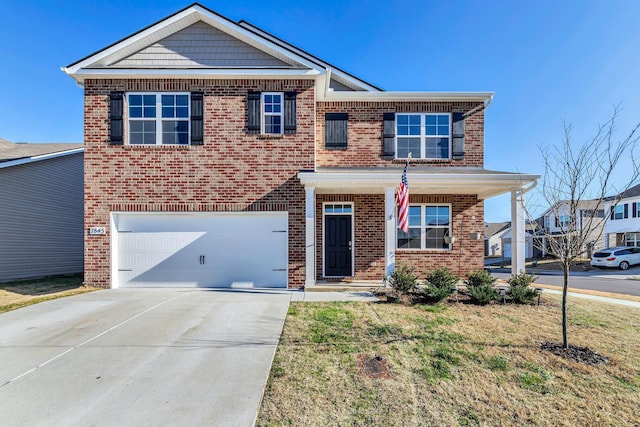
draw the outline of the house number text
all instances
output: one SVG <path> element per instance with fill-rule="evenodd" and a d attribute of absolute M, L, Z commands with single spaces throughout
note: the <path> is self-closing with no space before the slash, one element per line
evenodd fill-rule
<path fill-rule="evenodd" d="M 102 235 L 106 234 L 106 228 L 104 227 L 93 227 L 89 228 L 89 234 L 92 235 Z"/>

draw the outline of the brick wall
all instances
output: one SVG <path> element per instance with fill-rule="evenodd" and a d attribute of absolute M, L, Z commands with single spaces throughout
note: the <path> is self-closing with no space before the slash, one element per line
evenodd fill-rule
<path fill-rule="evenodd" d="M 413 103 L 405 102 L 324 102 L 317 105 L 316 116 L 317 123 L 316 134 L 318 143 L 316 151 L 318 167 L 347 166 L 374 167 L 384 167 L 402 165 L 404 160 L 386 160 L 381 157 L 382 151 L 383 112 L 465 112 L 482 104 L 469 102 L 417 102 Z M 412 165 L 424 164 L 430 166 L 452 167 L 463 166 L 484 166 L 484 114 L 482 110 L 471 115 L 465 119 L 465 156 L 463 160 L 412 160 Z M 348 112 L 348 150 L 325 150 L 324 146 L 325 136 L 325 113 L 332 112 Z"/>
<path fill-rule="evenodd" d="M 305 274 L 304 209 L 304 190 L 296 177 L 298 170 L 314 168 L 314 101 L 313 82 L 308 80 L 215 80 L 193 79 L 108 80 L 85 81 L 85 227 L 107 227 L 107 235 L 85 235 L 85 282 L 93 286 L 110 287 L 110 256 L 109 215 L 111 211 L 147 211 L 170 212 L 284 210 L 289 211 L 289 287 L 303 287 Z M 109 95 L 112 90 L 126 91 L 204 91 L 204 146 L 124 146 L 109 145 Z M 297 134 L 269 137 L 246 133 L 246 97 L 248 91 L 297 91 Z"/>
<path fill-rule="evenodd" d="M 472 195 L 410 195 L 410 203 L 433 203 L 452 204 L 452 235 L 457 236 L 451 250 L 397 250 L 396 255 L 396 264 L 407 263 L 416 267 L 421 279 L 424 272 L 440 267 L 447 267 L 454 273 L 462 276 L 469 272 L 482 269 L 484 265 L 484 212 L 483 201 Z M 321 280 L 323 276 L 323 203 L 353 202 L 354 228 L 355 242 L 354 247 L 355 255 L 354 278 L 358 280 L 381 280 L 385 273 L 384 242 L 385 236 L 384 195 L 334 195 L 318 194 L 316 198 L 316 278 Z M 480 232 L 481 240 L 470 240 L 470 232 Z"/>

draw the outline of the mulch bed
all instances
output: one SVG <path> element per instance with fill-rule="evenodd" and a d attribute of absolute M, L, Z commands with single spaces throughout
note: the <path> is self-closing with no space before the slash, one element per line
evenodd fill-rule
<path fill-rule="evenodd" d="M 359 354 L 357 357 L 357 364 L 361 375 L 367 376 L 373 378 L 384 378 L 386 379 L 393 378 L 389 367 L 385 359 L 380 356 L 372 356 L 364 354 Z"/>
<path fill-rule="evenodd" d="M 609 358 L 591 350 L 587 347 L 580 347 L 569 345 L 569 349 L 565 349 L 561 343 L 543 342 L 541 345 L 542 350 L 550 352 L 558 356 L 591 366 L 595 366 L 609 363 Z"/>

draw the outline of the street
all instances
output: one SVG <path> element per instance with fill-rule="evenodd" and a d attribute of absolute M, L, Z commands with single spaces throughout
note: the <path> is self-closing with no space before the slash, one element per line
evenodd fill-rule
<path fill-rule="evenodd" d="M 640 267 L 633 267 L 624 272 L 615 269 L 607 270 L 598 270 L 583 272 L 571 272 L 569 279 L 569 288 L 577 289 L 598 291 L 628 295 L 640 296 Z M 534 274 L 538 277 L 535 283 L 557 286 L 562 286 L 563 277 L 561 271 L 530 271 L 526 271 Z M 492 269 L 491 274 L 495 277 L 505 280 L 510 278 L 512 273 L 507 269 Z"/>

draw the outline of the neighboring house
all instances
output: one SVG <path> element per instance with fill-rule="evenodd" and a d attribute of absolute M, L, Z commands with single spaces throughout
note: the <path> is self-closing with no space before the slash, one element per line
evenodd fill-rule
<path fill-rule="evenodd" d="M 535 232 L 536 236 L 536 241 L 535 245 L 541 250 L 541 256 L 546 256 L 548 253 L 548 240 L 564 234 L 568 229 L 572 229 L 574 220 L 571 215 L 570 201 L 560 201 L 545 211 L 542 216 L 536 219 L 537 228 Z M 587 245 L 581 249 L 586 257 L 590 257 L 594 250 L 605 247 L 604 231 L 605 219 L 603 204 L 595 200 L 580 200 L 576 207 L 575 230 L 582 231 L 587 225 L 589 221 L 591 222 L 590 231 L 590 235 L 585 238 Z"/>
<path fill-rule="evenodd" d="M 399 263 L 410 263 L 420 272 L 444 265 L 460 273 L 483 268 L 483 199 L 511 191 L 513 209 L 524 219 L 521 208 L 526 186 L 532 185 L 539 176 L 484 170 L 484 111 L 492 99 L 493 93 L 465 92 L 386 92 L 244 21 L 234 22 L 196 3 L 63 69 L 84 89 L 85 117 L 85 229 L 104 229 L 106 233 L 85 235 L 85 281 L 93 286 L 278 287 L 299 288 L 327 280 L 380 280 Z M 410 193 L 408 234 L 398 230 L 395 194 L 409 152 L 412 156 L 408 177 Z M 524 235 L 523 221 L 517 220 L 518 235 Z M 523 258 L 515 267 L 524 268 Z"/>
<path fill-rule="evenodd" d="M 535 244 L 534 234 L 536 230 L 536 225 L 528 221 L 525 226 L 525 244 L 524 249 L 525 259 L 541 257 L 542 252 Z M 502 248 L 502 257 L 505 259 L 512 259 L 512 232 L 510 224 L 498 234 L 498 237 L 501 242 Z"/>
<path fill-rule="evenodd" d="M 501 237 L 502 233 L 505 229 L 510 227 L 510 222 L 500 222 L 496 223 L 485 223 L 485 256 L 502 256 L 502 239 Z"/>
<path fill-rule="evenodd" d="M 0 139 L 0 282 L 22 279 L 77 273 L 82 273 L 83 267 L 83 144 L 50 143 L 39 144 L 29 143 L 15 143 Z"/>
<path fill-rule="evenodd" d="M 608 215 L 604 230 L 606 247 L 620 246 L 624 245 L 631 246 L 640 246 L 640 184 L 639 184 L 618 195 L 605 200 L 604 210 Z"/>

